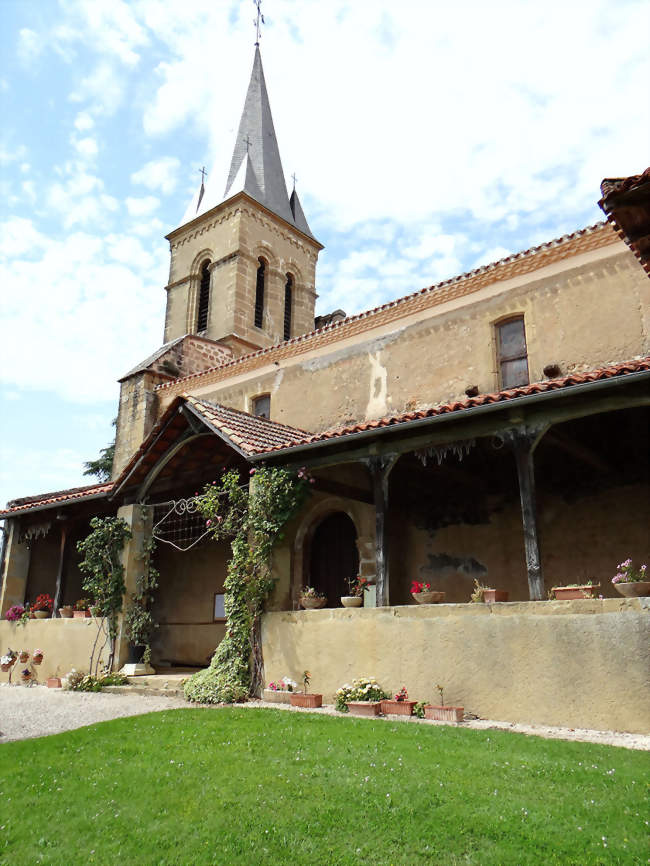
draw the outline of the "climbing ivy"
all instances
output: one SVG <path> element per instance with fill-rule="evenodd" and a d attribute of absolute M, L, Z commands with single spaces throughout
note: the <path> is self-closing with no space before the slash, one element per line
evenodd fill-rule
<path fill-rule="evenodd" d="M 284 526 L 298 511 L 309 494 L 309 478 L 304 469 L 294 472 L 280 468 L 264 467 L 258 470 L 251 470 L 251 482 L 248 486 L 242 485 L 239 473 L 235 471 L 226 472 L 219 481 L 207 485 L 198 501 L 199 507 L 214 540 L 231 540 L 232 556 L 229 563 L 225 583 L 225 600 L 226 634 L 217 649 L 208 668 L 190 677 L 184 685 L 186 697 L 193 701 L 211 703 L 240 701 L 259 690 L 261 669 L 260 618 L 265 602 L 274 586 L 271 570 L 271 558 L 274 545 L 282 539 Z"/>
<path fill-rule="evenodd" d="M 154 592 L 158 585 L 159 571 L 153 566 L 153 561 L 156 545 L 155 539 L 151 538 L 145 542 L 141 560 L 141 567 L 135 579 L 135 591 L 130 595 L 125 614 L 124 621 L 125 635 L 131 644 L 146 647 L 141 661 L 147 664 L 151 661 L 151 641 L 158 624 L 154 621 L 150 608 L 154 600 Z"/>

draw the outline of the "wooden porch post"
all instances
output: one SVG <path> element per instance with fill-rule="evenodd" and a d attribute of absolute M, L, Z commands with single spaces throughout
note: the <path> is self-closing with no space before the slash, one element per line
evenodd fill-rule
<path fill-rule="evenodd" d="M 512 431 L 511 440 L 516 463 L 519 485 L 527 572 L 530 600 L 544 600 L 544 583 L 538 534 L 536 496 L 533 453 L 538 443 L 548 428 L 546 424 L 543 428 L 532 431 L 522 428 Z"/>
<path fill-rule="evenodd" d="M 376 518 L 375 522 L 376 536 L 375 545 L 376 567 L 376 607 L 388 606 L 390 593 L 387 521 L 387 514 L 389 502 L 389 476 L 397 460 L 397 456 L 370 457 L 367 462 L 372 478 Z"/>
<path fill-rule="evenodd" d="M 61 599 L 65 588 L 64 583 L 64 560 L 66 551 L 67 539 L 67 523 L 61 522 L 61 536 L 59 558 L 54 597 L 53 609 L 52 614 L 52 618 L 56 618 L 61 604 Z"/>

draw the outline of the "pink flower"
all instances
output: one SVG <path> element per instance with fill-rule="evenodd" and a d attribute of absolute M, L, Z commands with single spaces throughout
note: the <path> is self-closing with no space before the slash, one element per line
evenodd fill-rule
<path fill-rule="evenodd" d="M 218 515 L 216 519 L 220 524 L 223 520 L 223 517 L 219 515 Z"/>
<path fill-rule="evenodd" d="M 212 522 L 209 518 L 206 522 L 206 526 L 209 527 L 211 524 Z"/>
<path fill-rule="evenodd" d="M 256 469 L 254 468 L 252 468 L 249 473 L 250 477 L 251 476 L 255 475 L 256 471 Z"/>

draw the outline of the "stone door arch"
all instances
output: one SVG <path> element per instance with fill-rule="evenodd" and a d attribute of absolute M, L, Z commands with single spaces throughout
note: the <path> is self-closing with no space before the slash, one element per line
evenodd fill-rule
<path fill-rule="evenodd" d="M 348 514 L 343 511 L 334 511 L 322 518 L 313 529 L 307 551 L 307 583 L 325 594 L 328 599 L 328 607 L 340 606 L 340 596 L 348 594 L 348 579 L 357 575 L 359 570 L 359 554 L 357 546 L 357 530 L 354 522 Z"/>

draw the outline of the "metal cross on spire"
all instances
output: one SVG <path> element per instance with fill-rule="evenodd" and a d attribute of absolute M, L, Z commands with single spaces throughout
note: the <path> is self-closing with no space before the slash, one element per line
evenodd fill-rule
<path fill-rule="evenodd" d="M 198 171 L 202 174 L 202 186 L 204 183 L 205 177 L 207 176 L 207 172 L 204 166 Z"/>
<path fill-rule="evenodd" d="M 261 11 L 261 0 L 253 0 L 255 6 L 257 10 L 257 14 L 256 18 L 254 22 L 256 27 L 256 40 L 255 45 L 259 47 L 259 43 L 261 36 L 261 24 L 265 23 L 264 17 Z"/>
<path fill-rule="evenodd" d="M 198 171 L 202 174 L 202 180 L 198 198 L 196 210 L 197 214 L 205 192 L 205 187 L 204 183 L 207 172 L 204 166 Z"/>
<path fill-rule="evenodd" d="M 293 181 L 293 188 L 295 192 L 297 178 L 295 173 L 294 172 L 291 176 Z"/>
<path fill-rule="evenodd" d="M 252 145 L 252 141 L 247 133 L 243 140 L 246 146 L 247 155 L 249 152 L 250 146 Z"/>

